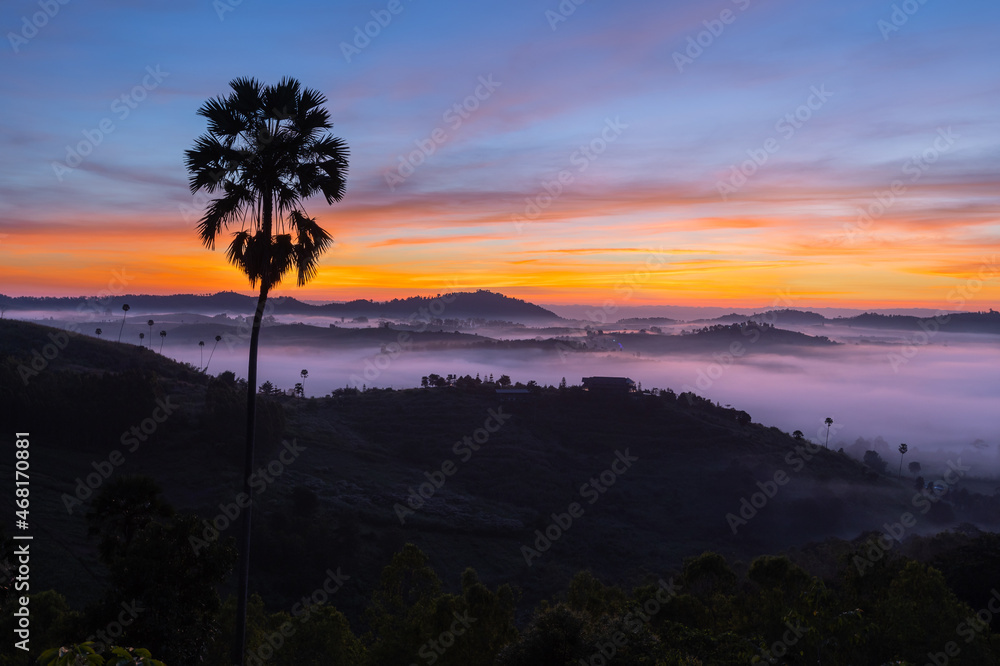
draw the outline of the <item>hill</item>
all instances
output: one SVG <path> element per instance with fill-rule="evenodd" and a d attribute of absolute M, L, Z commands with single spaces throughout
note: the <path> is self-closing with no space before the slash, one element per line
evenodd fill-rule
<path fill-rule="evenodd" d="M 417 321 L 454 318 L 478 318 L 534 324 L 554 324 L 564 320 L 550 311 L 525 301 L 484 290 L 473 292 L 457 292 L 432 296 L 418 296 L 381 302 L 361 299 L 344 303 L 308 304 L 287 296 L 272 297 L 269 301 L 272 315 L 299 315 L 382 318 Z M 233 292 L 220 292 L 212 295 L 179 294 L 162 296 L 130 294 L 99 299 L 95 297 L 64 298 L 44 297 L 12 297 L 0 295 L 0 305 L 12 313 L 28 311 L 63 312 L 91 312 L 96 310 L 109 315 L 120 313 L 122 304 L 128 303 L 132 315 L 185 312 L 214 315 L 225 312 L 232 314 L 253 314 L 258 298 Z"/>
<path fill-rule="evenodd" d="M 724 324 L 743 323 L 751 320 L 774 325 L 820 325 L 827 321 L 826 317 L 816 312 L 788 309 L 770 310 L 764 312 L 749 314 L 732 313 L 711 319 L 703 319 L 690 322 L 691 323 Z"/>
<path fill-rule="evenodd" d="M 339 389 L 326 398 L 261 397 L 257 459 L 262 468 L 273 468 L 255 519 L 252 583 L 270 609 L 287 609 L 338 566 L 352 577 L 335 604 L 357 623 L 383 568 L 407 541 L 419 545 L 443 580 L 453 583 L 472 565 L 487 584 L 513 583 L 525 608 L 564 589 L 573 574 L 586 568 L 603 580 L 628 585 L 678 569 L 685 558 L 710 550 L 744 562 L 758 555 L 800 547 L 804 563 L 816 555 L 806 542 L 851 537 L 897 523 L 908 511 L 917 517 L 911 533 L 934 531 L 964 521 L 996 526 L 997 501 L 979 496 L 964 503 L 923 499 L 927 512 L 916 509 L 912 481 L 879 474 L 847 456 L 754 422 L 746 412 L 668 390 L 620 396 L 589 393 L 576 386 L 550 390 L 533 387 L 512 401 L 495 393 L 496 385 L 462 377 L 451 387 L 394 391 Z M 105 477 L 145 472 L 158 480 L 171 504 L 212 521 L 224 513 L 240 488 L 243 386 L 231 376 L 209 377 L 146 349 L 70 334 L 28 323 L 0 320 L 0 395 L 6 404 L 0 424 L 8 432 L 31 432 L 32 542 L 32 586 L 62 590 L 76 606 L 96 598 L 106 577 L 83 519 Z M 13 457 L 0 459 L 0 474 L 13 474 Z M 226 524 L 222 539 L 236 535 Z M 144 438 L 129 438 L 138 426 Z"/>
<path fill-rule="evenodd" d="M 931 313 L 925 317 L 911 315 L 868 312 L 857 315 L 831 318 L 815 312 L 789 309 L 784 309 L 746 315 L 735 313 L 725 315 L 710 319 L 701 319 L 688 322 L 700 324 L 726 324 L 741 323 L 752 320 L 779 326 L 811 326 L 834 325 L 892 330 L 923 331 L 932 329 L 956 333 L 975 333 L 1000 334 L 1000 312 L 992 310 L 984 312 L 941 312 Z"/>
<path fill-rule="evenodd" d="M 1000 334 L 1000 312 L 992 310 L 984 312 L 972 312 L 944 313 L 938 316 L 922 318 L 904 315 L 887 315 L 872 312 L 850 317 L 827 320 L 833 324 L 857 327 L 924 332 L 941 330 L 946 332 L 963 333 Z"/>

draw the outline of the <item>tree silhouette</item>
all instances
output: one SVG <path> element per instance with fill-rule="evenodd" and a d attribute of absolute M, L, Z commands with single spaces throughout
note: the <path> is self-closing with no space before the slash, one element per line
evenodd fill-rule
<path fill-rule="evenodd" d="M 152 344 L 153 336 L 152 330 L 154 325 L 154 320 L 150 318 L 147 322 L 149 329 L 150 344 Z"/>
<path fill-rule="evenodd" d="M 804 438 L 804 433 L 800 430 L 795 430 L 792 434 L 793 438 L 797 441 L 802 441 Z"/>
<path fill-rule="evenodd" d="M 123 316 L 123 320 L 120 329 L 119 335 L 118 342 L 120 342 L 123 330 L 126 317 L 128 312 L 130 308 L 128 304 L 122 304 Z"/>
<path fill-rule="evenodd" d="M 908 464 L 908 469 L 912 475 L 918 475 L 921 469 L 921 465 L 918 461 L 913 461 Z"/>
<path fill-rule="evenodd" d="M 191 194 L 204 190 L 221 195 L 211 201 L 197 228 L 203 245 L 214 250 L 217 238 L 232 224 L 240 227 L 227 248 L 227 259 L 247 276 L 251 286 L 260 288 L 251 332 L 248 366 L 244 492 L 252 498 L 251 476 L 253 472 L 256 374 L 260 327 L 268 294 L 293 269 L 300 287 L 316 275 L 320 255 L 333 243 L 332 237 L 304 212 L 303 201 L 315 194 L 322 194 L 329 205 L 344 198 L 349 150 L 344 142 L 325 131 L 332 127 L 324 95 L 286 76 L 276 85 L 266 86 L 252 77 L 231 80 L 229 96 L 209 99 L 197 112 L 208 120 L 208 133 L 196 139 L 194 148 L 185 151 Z M 242 514 L 236 628 L 233 661 L 244 664 L 252 503 Z"/>
<path fill-rule="evenodd" d="M 830 429 L 834 421 L 830 416 L 825 419 L 825 423 L 827 427 L 826 440 L 825 444 L 825 448 L 828 448 L 829 438 Z"/>
<path fill-rule="evenodd" d="M 212 359 L 214 352 L 222 338 L 222 335 L 215 335 L 215 343 L 209 357 L 208 363 L 206 363 L 203 371 L 207 373 L 207 369 Z"/>
<path fill-rule="evenodd" d="M 164 662 L 152 658 L 150 652 L 144 648 L 140 648 L 113 646 L 103 646 L 103 653 L 110 655 L 109 659 L 104 658 L 101 653 L 94 649 L 96 644 L 92 641 L 52 648 L 42 653 L 37 660 L 41 666 L 74 666 L 78 664 L 101 664 L 119 666 L 165 666 Z"/>
<path fill-rule="evenodd" d="M 302 391 L 301 396 L 304 397 L 304 383 L 306 378 L 308 378 L 308 374 L 309 374 L 307 369 L 302 369 L 300 373 L 302 380 L 301 385 L 302 383 Z"/>
<path fill-rule="evenodd" d="M 199 367 L 203 367 L 204 363 L 203 352 L 205 344 L 204 341 L 199 341 L 198 346 L 199 344 L 200 350 L 200 360 Z"/>
<path fill-rule="evenodd" d="M 903 457 L 906 453 L 908 449 L 907 444 L 901 443 L 898 448 L 901 456 L 898 474 L 898 478 L 901 478 L 901 472 Z"/>
<path fill-rule="evenodd" d="M 162 350 L 164 341 L 167 334 L 165 330 L 160 330 L 159 334 L 161 338 L 161 345 L 159 351 L 162 355 Z"/>
<path fill-rule="evenodd" d="M 96 328 L 95 333 L 99 339 L 102 333 L 102 329 L 100 328 Z"/>
<path fill-rule="evenodd" d="M 139 475 L 125 475 L 110 479 L 96 496 L 86 516 L 89 535 L 99 537 L 98 552 L 101 560 L 110 567 L 123 558 L 136 533 L 152 520 L 170 517 L 173 513 L 172 509 L 162 498 L 160 485 L 150 477 Z"/>
<path fill-rule="evenodd" d="M 884 474 L 886 471 L 887 463 L 875 450 L 869 450 L 864 453 L 863 460 L 864 464 L 875 471 Z"/>
<path fill-rule="evenodd" d="M 143 341 L 145 336 L 146 335 L 142 332 L 139 333 L 140 342 L 140 346 L 142 347 L 144 346 L 144 342 Z"/>

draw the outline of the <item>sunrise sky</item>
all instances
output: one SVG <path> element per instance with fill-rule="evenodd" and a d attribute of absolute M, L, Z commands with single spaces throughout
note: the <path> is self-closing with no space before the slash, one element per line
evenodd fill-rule
<path fill-rule="evenodd" d="M 796 306 L 987 308 L 1000 305 L 1000 38 L 1000 6 L 993 0 L 878 2 L 575 0 L 300 2 L 181 0 L 135 3 L 107 0 L 19 0 L 2 3 L 0 25 L 5 35 L 0 64 L 0 294 L 86 296 L 107 288 L 115 270 L 130 276 L 127 293 L 250 291 L 242 274 L 199 243 L 193 230 L 203 204 L 189 194 L 182 154 L 207 127 L 195 110 L 210 97 L 227 93 L 229 80 L 250 75 L 271 84 L 287 74 L 327 94 L 335 128 L 352 150 L 347 197 L 333 207 L 314 199 L 306 207 L 337 239 L 316 280 L 306 288 L 282 287 L 278 293 L 308 300 L 378 299 L 484 288 L 542 303 L 771 305 L 779 293 L 793 294 Z"/>

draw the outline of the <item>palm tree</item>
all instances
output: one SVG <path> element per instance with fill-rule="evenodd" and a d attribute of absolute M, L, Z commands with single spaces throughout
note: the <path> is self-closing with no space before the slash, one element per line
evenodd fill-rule
<path fill-rule="evenodd" d="M 119 335 L 118 342 L 120 342 L 121 337 L 125 321 L 125 319 L 130 308 L 128 304 L 123 304 L 122 309 L 124 313 Z"/>
<path fill-rule="evenodd" d="M 154 325 L 154 320 L 150 319 L 146 322 L 149 328 L 149 334 L 151 342 L 150 344 L 152 344 L 153 336 L 152 330 Z"/>
<path fill-rule="evenodd" d="M 144 345 L 143 341 L 145 336 L 146 335 L 142 332 L 139 333 L 140 342 L 140 346 L 143 347 Z"/>
<path fill-rule="evenodd" d="M 199 344 L 200 350 L 200 362 L 199 367 L 203 367 L 204 363 L 203 352 L 205 344 L 204 341 L 199 341 L 198 346 Z"/>
<path fill-rule="evenodd" d="M 251 476 L 253 471 L 256 375 L 260 326 L 268 294 L 294 269 L 299 287 L 315 276 L 320 256 L 334 241 L 306 212 L 302 202 L 315 194 L 322 194 L 329 205 L 344 198 L 349 149 L 344 142 L 325 131 L 332 127 L 324 96 L 316 90 L 302 87 L 297 80 L 285 77 L 276 85 L 266 86 L 251 77 L 231 80 L 229 96 L 209 99 L 197 112 L 208 120 L 208 132 L 196 140 L 194 147 L 185 152 L 191 194 L 203 191 L 220 195 L 210 203 L 197 228 L 203 245 L 214 250 L 217 238 L 233 224 L 237 227 L 227 250 L 227 260 L 246 274 L 252 288 L 259 286 L 259 296 L 251 331 L 248 367 L 244 492 L 252 498 Z M 252 504 L 242 513 L 236 628 L 233 661 L 242 665 L 245 652 L 249 552 Z"/>
<path fill-rule="evenodd" d="M 214 354 L 214 352 L 222 338 L 222 335 L 215 335 L 215 344 L 210 354 L 210 357 L 207 364 L 206 363 L 203 371 L 207 373 L 207 368 L 211 361 Z"/>
<path fill-rule="evenodd" d="M 100 328 L 96 328 L 95 333 L 99 339 L 102 333 L 102 329 Z"/>
<path fill-rule="evenodd" d="M 160 353 L 162 354 L 162 349 L 165 338 L 167 334 L 165 330 L 160 330 L 159 335 L 161 338 L 161 344 L 159 352 Z"/>
<path fill-rule="evenodd" d="M 901 466 L 902 468 L 903 457 L 906 453 L 908 449 L 907 444 L 901 443 L 898 448 L 901 455 L 900 465 L 899 466 L 898 477 L 901 478 Z"/>
<path fill-rule="evenodd" d="M 828 448 L 829 438 L 830 429 L 834 421 L 830 416 L 825 419 L 825 423 L 827 427 L 826 440 L 825 447 Z"/>
<path fill-rule="evenodd" d="M 308 370 L 306 369 L 302 369 L 300 373 L 300 377 L 302 378 L 302 382 L 301 382 L 303 390 L 302 397 L 304 397 L 304 384 L 305 380 L 308 376 Z"/>
<path fill-rule="evenodd" d="M 797 441 L 802 441 L 804 438 L 804 433 L 800 430 L 795 430 L 792 434 L 793 438 Z"/>

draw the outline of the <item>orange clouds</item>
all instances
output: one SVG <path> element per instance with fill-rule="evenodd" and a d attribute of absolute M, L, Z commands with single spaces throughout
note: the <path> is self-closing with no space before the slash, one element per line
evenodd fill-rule
<path fill-rule="evenodd" d="M 378 197 L 310 210 L 336 239 L 333 249 L 324 256 L 318 277 L 303 289 L 282 285 L 280 294 L 315 300 L 376 299 L 483 288 L 542 302 L 587 303 L 759 305 L 769 303 L 777 293 L 794 293 L 797 306 L 838 305 L 861 308 L 902 304 L 944 308 L 952 283 L 975 276 L 1000 227 L 985 187 L 966 184 L 955 189 L 959 204 L 936 198 L 936 206 L 920 206 L 918 199 L 902 201 L 864 229 L 858 228 L 856 209 L 866 201 L 864 191 L 838 186 L 798 190 L 763 187 L 739 201 L 721 202 L 714 196 L 676 184 L 660 187 L 621 185 L 566 193 L 535 219 L 519 227 L 511 221 L 524 196 L 503 192 L 432 192 L 373 203 Z M 111 215 L 7 227 L 0 244 L 7 260 L 0 270 L 6 294 L 81 295 L 105 290 L 112 271 L 123 270 L 134 278 L 126 290 L 131 293 L 213 292 L 223 290 L 249 291 L 245 278 L 225 261 L 224 250 L 208 251 L 199 244 L 192 221 L 164 213 L 141 218 Z M 976 296 L 984 306 L 998 303 L 1000 279 L 990 278 Z M 926 183 L 913 193 L 949 191 L 943 184 Z"/>

